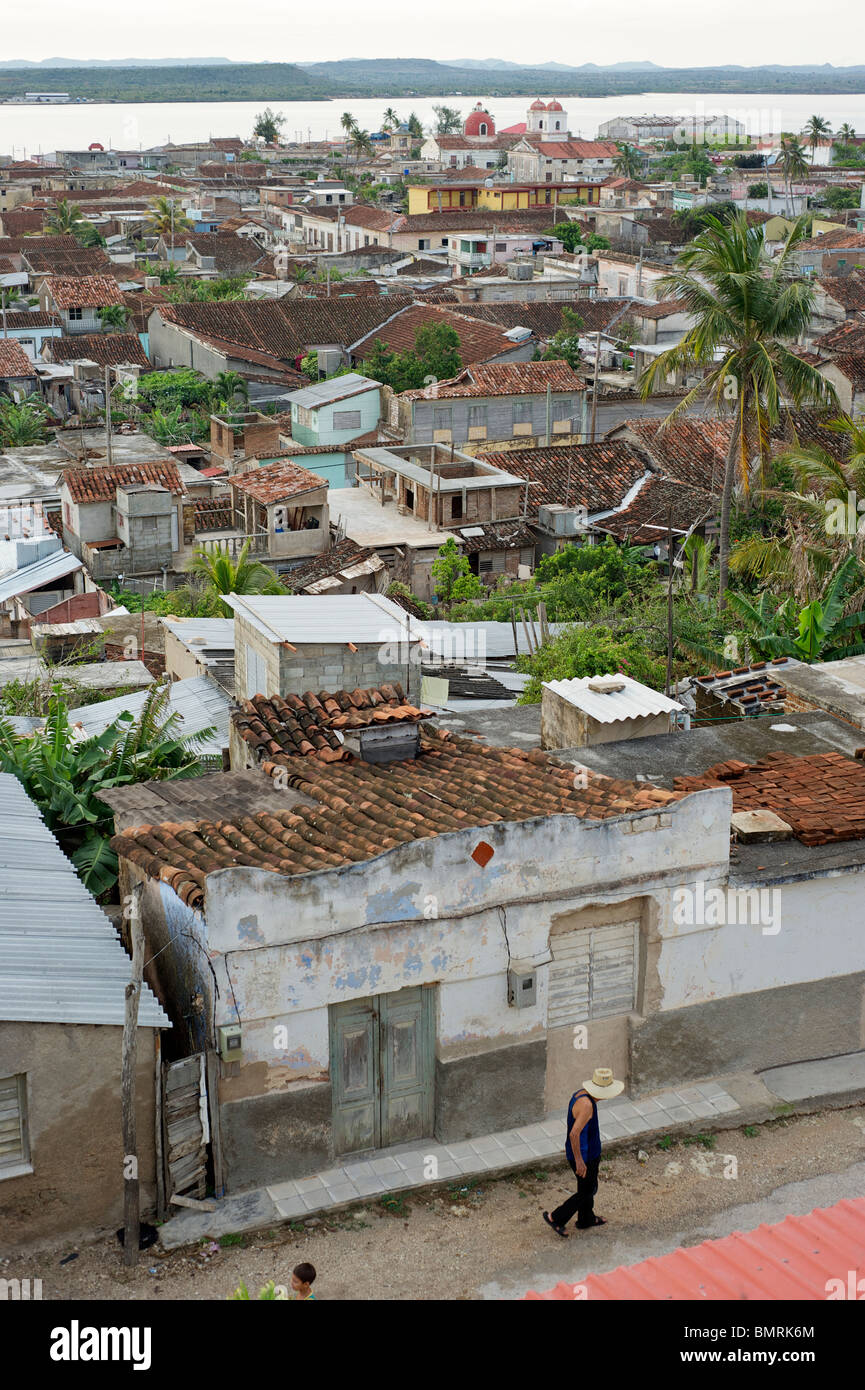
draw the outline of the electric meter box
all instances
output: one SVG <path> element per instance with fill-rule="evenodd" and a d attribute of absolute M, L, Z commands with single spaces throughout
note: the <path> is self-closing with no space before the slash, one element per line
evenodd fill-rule
<path fill-rule="evenodd" d="M 537 973 L 535 969 L 513 969 L 508 970 L 508 1005 L 518 1008 L 533 1007 L 537 1001 Z"/>
<path fill-rule="evenodd" d="M 240 1024 L 219 1026 L 219 1050 L 222 1061 L 228 1063 L 240 1060 L 242 1056 L 242 1028 Z"/>

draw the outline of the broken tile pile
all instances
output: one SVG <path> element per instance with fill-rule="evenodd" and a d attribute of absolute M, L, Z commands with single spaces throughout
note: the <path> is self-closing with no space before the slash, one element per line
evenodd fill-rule
<path fill-rule="evenodd" d="M 692 682 L 695 694 L 696 717 L 693 723 L 712 722 L 720 717 L 757 715 L 766 713 L 783 712 L 788 691 L 777 677 L 789 663 L 789 658 L 782 657 L 696 678 Z"/>
<path fill-rule="evenodd" d="M 796 837 L 805 845 L 813 846 L 865 837 L 865 766 L 862 761 L 848 758 L 837 752 L 798 757 L 787 753 L 771 753 L 753 765 L 734 760 L 715 765 L 700 776 L 674 778 L 675 789 L 685 793 L 729 784 L 733 793 L 733 812 L 765 808 L 770 810 L 791 826 Z"/>

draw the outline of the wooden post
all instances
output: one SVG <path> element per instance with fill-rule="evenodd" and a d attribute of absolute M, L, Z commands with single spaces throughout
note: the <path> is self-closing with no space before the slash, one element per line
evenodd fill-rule
<path fill-rule="evenodd" d="M 132 947 L 132 974 L 125 991 L 125 1015 L 122 1042 L 121 1095 L 124 1178 L 124 1239 L 123 1264 L 130 1266 L 137 1264 L 140 1235 L 140 1202 L 136 1124 L 136 1081 L 138 1013 L 143 974 L 144 952 L 144 941 L 140 923 L 140 902 L 143 886 L 140 882 L 132 887 L 130 898 L 130 943 Z"/>
<path fill-rule="evenodd" d="M 598 384 L 601 346 L 601 332 L 598 331 L 596 337 L 596 356 L 593 383 L 592 409 L 591 414 L 591 426 L 590 441 L 594 444 L 596 435 L 596 421 Z"/>
<path fill-rule="evenodd" d="M 165 1220 L 166 1208 L 163 1137 L 163 1106 L 164 1102 L 162 1080 L 162 1051 L 160 1031 L 154 1031 L 155 1052 L 155 1149 L 156 1171 L 157 1221 Z"/>
<path fill-rule="evenodd" d="M 668 556 L 667 626 L 666 694 L 670 698 L 672 685 L 673 641 L 673 561 L 672 538 L 672 507 L 668 515 L 668 530 L 667 534 Z"/>

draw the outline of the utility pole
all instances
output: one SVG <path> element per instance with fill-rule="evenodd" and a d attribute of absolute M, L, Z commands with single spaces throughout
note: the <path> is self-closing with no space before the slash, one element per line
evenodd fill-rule
<path fill-rule="evenodd" d="M 143 885 L 138 883 L 133 886 L 130 898 L 130 942 L 132 949 L 132 974 L 125 991 L 125 1015 L 122 1042 L 121 1093 L 122 1133 L 124 1174 L 124 1241 L 123 1262 L 125 1266 L 134 1266 L 138 1260 L 140 1232 L 140 1207 L 136 1123 L 136 1096 L 137 1030 L 139 1006 L 143 974 L 144 941 L 140 921 L 140 902 Z"/>
<path fill-rule="evenodd" d="M 551 411 L 552 407 L 551 396 L 551 386 L 548 382 L 546 389 L 545 418 L 545 447 L 549 447 L 551 443 Z"/>
<path fill-rule="evenodd" d="M 596 429 L 597 399 L 601 344 L 601 333 L 599 330 L 596 335 L 596 353 L 593 382 L 592 409 L 591 414 L 590 443 L 595 443 Z"/>
<path fill-rule="evenodd" d="M 104 395 L 106 439 L 106 459 L 108 466 L 112 466 L 113 461 L 112 452 L 112 437 L 111 404 L 109 374 L 109 368 L 106 364 L 104 371 Z"/>
<path fill-rule="evenodd" d="M 2 330 L 4 339 L 8 338 L 8 332 L 6 310 L 6 292 L 5 288 L 0 293 L 0 300 L 2 300 Z"/>
<path fill-rule="evenodd" d="M 667 640 L 666 681 L 665 692 L 670 698 L 672 689 L 673 639 L 673 573 L 672 508 L 670 508 L 668 515 L 667 542 L 668 557 L 667 624 Z"/>

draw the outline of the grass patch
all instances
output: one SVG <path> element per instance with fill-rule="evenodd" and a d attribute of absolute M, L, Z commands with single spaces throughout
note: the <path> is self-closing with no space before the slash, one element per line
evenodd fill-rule
<path fill-rule="evenodd" d="M 666 1151 L 670 1150 L 672 1148 L 674 1141 L 673 1137 L 669 1135 L 666 1135 L 657 1141 L 656 1147 L 661 1150 Z"/>
<path fill-rule="evenodd" d="M 381 1207 L 390 1214 L 397 1216 L 402 1216 L 407 1214 L 408 1209 L 405 1194 L 385 1193 L 379 1200 Z"/>
<path fill-rule="evenodd" d="M 743 1128 L 743 1135 L 749 1138 L 757 1137 L 759 1132 L 757 1126 L 752 1125 L 748 1125 Z"/>
<path fill-rule="evenodd" d="M 219 1239 L 219 1244 L 221 1249 L 237 1247 L 241 1247 L 245 1245 L 245 1235 L 238 1233 L 228 1233 L 223 1235 Z"/>
<path fill-rule="evenodd" d="M 690 1135 L 683 1137 L 682 1142 L 684 1146 L 693 1146 L 700 1145 L 705 1149 L 710 1151 L 715 1149 L 717 1142 L 717 1138 L 715 1134 L 699 1133 L 695 1135 Z"/>

